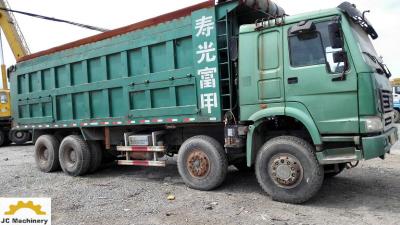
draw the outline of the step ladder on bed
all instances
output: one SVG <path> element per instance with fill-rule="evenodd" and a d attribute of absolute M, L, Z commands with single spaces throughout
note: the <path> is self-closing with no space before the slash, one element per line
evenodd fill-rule
<path fill-rule="evenodd" d="M 156 145 L 161 143 L 158 140 L 159 136 L 165 133 L 164 131 L 156 131 L 149 135 L 136 135 L 133 133 L 124 133 L 125 141 L 125 146 L 117 146 L 117 151 L 121 153 L 121 158 L 125 156 L 125 159 L 118 160 L 118 165 L 140 166 L 155 167 L 166 167 L 166 160 L 160 160 L 160 155 L 165 155 L 166 149 L 165 145 Z M 152 153 L 152 159 L 148 160 L 132 160 L 131 155 L 134 153 Z M 139 141 L 132 141 L 135 137 L 143 140 Z M 131 140 L 128 139 L 131 137 Z"/>

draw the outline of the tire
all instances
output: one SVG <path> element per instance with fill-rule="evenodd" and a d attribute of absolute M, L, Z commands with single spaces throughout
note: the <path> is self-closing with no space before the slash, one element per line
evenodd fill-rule
<path fill-rule="evenodd" d="M 338 165 L 337 171 L 329 172 L 325 172 L 325 173 L 324 177 L 327 178 L 332 178 L 340 174 L 346 167 L 346 163 L 340 163 L 342 164 L 337 164 L 337 167 Z M 334 165 L 333 165 L 331 166 L 336 166 Z"/>
<path fill-rule="evenodd" d="M 103 154 L 102 147 L 100 143 L 96 141 L 90 141 L 88 143 L 90 151 L 91 159 L 89 169 L 89 173 L 93 173 L 97 171 L 100 167 L 102 163 L 103 158 Z"/>
<path fill-rule="evenodd" d="M 36 164 L 39 170 L 43 172 L 48 173 L 56 171 L 60 169 L 59 156 L 59 148 L 60 144 L 59 142 L 54 136 L 50 135 L 42 135 L 36 140 L 35 145 L 35 150 L 34 155 Z"/>
<path fill-rule="evenodd" d="M 31 140 L 31 134 L 29 132 L 16 130 L 13 130 L 9 132 L 8 137 L 11 142 L 13 142 L 18 145 L 21 145 Z"/>
<path fill-rule="evenodd" d="M 179 149 L 178 159 L 177 163 L 179 172 L 186 185 L 191 188 L 204 191 L 208 191 L 219 187 L 223 182 L 225 180 L 228 168 L 228 161 L 224 150 L 219 142 L 212 138 L 207 136 L 195 136 L 185 141 Z"/>
<path fill-rule="evenodd" d="M 258 153 L 256 161 L 256 174 L 258 182 L 264 190 L 273 200 L 286 203 L 298 204 L 306 202 L 314 196 L 320 189 L 322 185 L 324 177 L 324 169 L 319 164 L 314 153 L 314 149 L 309 143 L 302 139 L 290 136 L 281 136 L 270 140 L 262 146 Z"/>
<path fill-rule="evenodd" d="M 62 170 L 68 175 L 76 177 L 77 176 L 82 176 L 88 172 L 91 164 L 91 156 L 89 147 L 86 141 L 85 141 L 79 136 L 75 135 L 71 135 L 64 138 L 60 146 L 59 157 Z"/>
<path fill-rule="evenodd" d="M 394 109 L 393 112 L 394 110 L 394 123 L 399 123 L 400 119 L 400 112 L 398 110 Z"/>

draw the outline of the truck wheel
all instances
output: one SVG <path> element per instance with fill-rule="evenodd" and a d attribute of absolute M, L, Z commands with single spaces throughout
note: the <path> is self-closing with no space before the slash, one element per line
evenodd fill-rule
<path fill-rule="evenodd" d="M 394 123 L 398 123 L 400 119 L 400 112 L 395 109 L 394 111 L 393 109 L 394 113 Z"/>
<path fill-rule="evenodd" d="M 99 142 L 95 141 L 88 142 L 91 158 L 89 170 L 89 173 L 93 173 L 97 171 L 100 167 L 102 163 L 103 155 L 102 147 Z"/>
<path fill-rule="evenodd" d="M 59 142 L 54 136 L 50 135 L 42 135 L 36 140 L 35 145 L 35 153 L 34 151 L 35 160 L 36 164 L 40 171 L 47 173 L 53 172 L 58 170 L 60 168 L 59 159 L 59 148 L 60 144 Z"/>
<path fill-rule="evenodd" d="M 219 142 L 212 138 L 207 136 L 195 136 L 185 141 L 180 148 L 177 161 L 179 173 L 188 187 L 195 189 L 205 191 L 214 189 L 221 185 L 225 178 L 227 173 L 228 161 L 224 150 Z"/>
<path fill-rule="evenodd" d="M 346 167 L 346 163 L 340 163 L 342 164 L 337 164 L 338 168 L 337 167 L 337 171 L 333 171 L 325 172 L 325 178 L 331 178 L 336 176 L 340 174 Z M 336 165 L 331 165 L 334 166 Z"/>
<path fill-rule="evenodd" d="M 91 156 L 88 144 L 79 136 L 75 135 L 71 135 L 64 138 L 60 146 L 59 158 L 62 170 L 68 175 L 73 176 L 81 176 L 87 173 L 91 164 Z"/>
<path fill-rule="evenodd" d="M 16 130 L 11 130 L 13 131 L 10 131 L 8 136 L 10 141 L 13 142 L 18 145 L 21 145 L 25 143 L 31 139 L 31 136 L 29 132 Z"/>
<path fill-rule="evenodd" d="M 262 146 L 257 156 L 256 163 L 256 174 L 258 182 L 267 194 L 271 196 L 273 200 L 281 202 L 298 204 L 306 201 L 313 197 L 318 192 L 322 185 L 324 177 L 324 169 L 319 164 L 314 153 L 314 148 L 308 143 L 300 138 L 289 136 L 282 136 L 272 139 Z"/>

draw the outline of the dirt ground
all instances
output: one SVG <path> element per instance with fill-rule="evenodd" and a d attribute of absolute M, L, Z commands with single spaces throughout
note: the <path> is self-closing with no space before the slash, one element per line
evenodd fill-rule
<path fill-rule="evenodd" d="M 242 173 L 231 167 L 226 181 L 220 189 L 210 192 L 202 192 L 187 188 L 180 177 L 174 160 L 169 161 L 166 169 L 109 166 L 93 175 L 80 178 L 68 177 L 61 172 L 46 174 L 39 172 L 35 167 L 33 156 L 33 145 L 4 147 L 0 149 L 0 197 L 52 197 L 52 206 L 53 224 L 77 225 L 82 224 L 119 224 L 123 225 L 138 224 L 326 224 L 400 224 L 400 155 L 391 155 L 384 161 L 378 159 L 361 163 L 357 168 L 345 171 L 336 178 L 326 180 L 320 193 L 311 201 L 302 205 L 292 205 L 273 202 L 260 188 L 253 173 Z M 176 199 L 172 201 L 167 200 L 168 194 L 173 194 Z"/>

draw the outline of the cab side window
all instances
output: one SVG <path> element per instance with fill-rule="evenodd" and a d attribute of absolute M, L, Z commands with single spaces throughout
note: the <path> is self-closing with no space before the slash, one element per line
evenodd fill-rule
<path fill-rule="evenodd" d="M 320 22 L 315 24 L 316 28 L 315 32 L 305 34 L 301 34 L 289 36 L 290 61 L 292 67 L 301 67 L 317 65 L 326 64 L 326 62 L 333 61 L 332 57 L 327 58 L 327 53 L 332 53 L 343 50 L 341 49 L 333 49 L 329 35 L 329 31 L 328 26 L 330 22 L 326 21 L 327 22 Z M 338 72 L 337 70 L 344 69 L 339 67 L 331 72 Z"/>
<path fill-rule="evenodd" d="M 321 42 L 321 38 L 319 33 L 312 33 L 308 34 L 297 35 L 289 37 L 290 53 L 290 57 L 291 65 L 294 67 L 313 66 L 311 65 L 325 64 L 325 54 Z"/>

